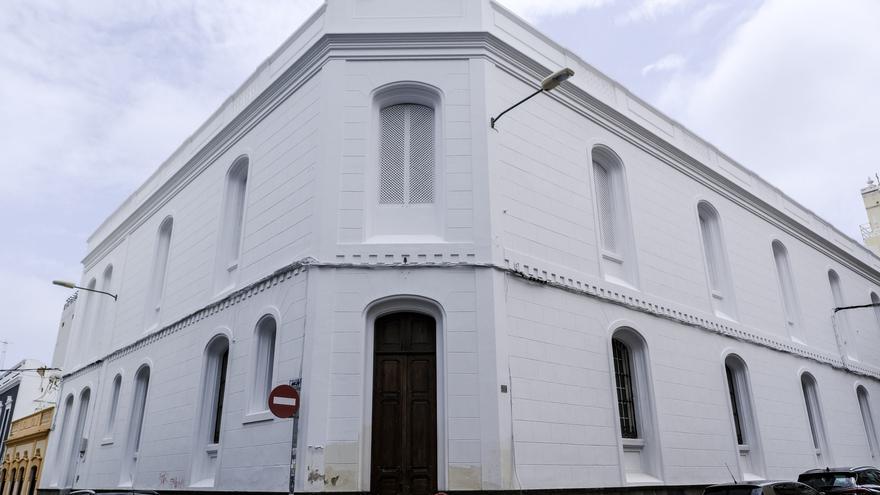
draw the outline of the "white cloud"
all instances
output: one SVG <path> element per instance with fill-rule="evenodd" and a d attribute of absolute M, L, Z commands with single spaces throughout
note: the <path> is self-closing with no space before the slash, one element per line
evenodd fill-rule
<path fill-rule="evenodd" d="M 691 0 L 641 0 L 639 4 L 627 11 L 616 19 L 617 24 L 626 24 L 644 21 L 651 21 L 675 11 L 685 6 Z"/>
<path fill-rule="evenodd" d="M 690 16 L 686 26 L 686 31 L 690 34 L 697 34 L 713 19 L 720 13 L 728 9 L 730 5 L 714 2 L 705 5 Z"/>
<path fill-rule="evenodd" d="M 648 65 L 644 66 L 641 71 L 642 75 L 645 76 L 653 72 L 662 72 L 679 70 L 686 65 L 686 58 L 680 54 L 674 53 L 673 54 L 669 54 Z"/>
<path fill-rule="evenodd" d="M 596 9 L 613 3 L 616 0 L 496 0 L 502 5 L 522 17 L 533 22 L 540 18 L 556 16 L 568 14 L 572 14 L 582 9 Z"/>
<path fill-rule="evenodd" d="M 858 224 L 866 221 L 859 191 L 865 178 L 879 168 L 876 145 L 880 130 L 880 99 L 876 90 L 880 85 L 880 30 L 880 3 L 870 0 L 854 0 L 832 4 L 819 0 L 774 0 L 766 3 L 734 34 L 712 70 L 705 74 L 689 74 L 673 80 L 664 92 L 660 105 L 720 148 L 853 237 L 858 236 Z"/>

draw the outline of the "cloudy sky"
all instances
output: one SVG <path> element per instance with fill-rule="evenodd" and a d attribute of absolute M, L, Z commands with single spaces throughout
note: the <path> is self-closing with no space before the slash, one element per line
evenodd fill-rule
<path fill-rule="evenodd" d="M 0 245 L 0 339 L 9 341 L 7 366 L 26 356 L 50 361 L 60 311 L 69 291 L 49 285 L 54 278 L 79 280 L 87 236 L 320 4 L 315 0 L 195 0 L 122 2 L 114 0 L 6 0 L 0 3 L 0 170 L 0 223 L 3 235 Z M 565 46 L 777 186 L 852 237 L 859 237 L 858 225 L 866 221 L 858 191 L 868 176 L 880 169 L 880 43 L 880 0 L 501 0 L 508 6 Z"/>

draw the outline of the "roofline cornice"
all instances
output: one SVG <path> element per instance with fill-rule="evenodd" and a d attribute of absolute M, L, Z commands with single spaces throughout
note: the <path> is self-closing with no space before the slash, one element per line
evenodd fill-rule
<path fill-rule="evenodd" d="M 123 241 L 126 235 L 138 227 L 306 82 L 317 74 L 329 60 L 342 58 L 348 60 L 392 59 L 487 58 L 504 70 L 532 84 L 553 71 L 493 34 L 481 32 L 374 33 L 332 33 L 323 35 L 224 127 L 125 219 L 82 260 L 86 271 Z M 832 241 L 804 225 L 743 187 L 574 84 L 566 82 L 548 96 L 702 184 L 875 284 L 880 286 L 880 272 L 866 262 Z M 714 152 L 752 176 L 795 205 L 801 206 L 782 192 L 707 143 L 703 143 Z M 835 233 L 848 239 L 844 234 L 814 214 L 815 218 Z M 870 257 L 874 254 L 855 243 Z"/>

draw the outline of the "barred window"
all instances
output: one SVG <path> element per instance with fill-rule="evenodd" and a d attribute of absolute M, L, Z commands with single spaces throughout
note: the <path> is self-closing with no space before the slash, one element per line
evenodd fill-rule
<path fill-rule="evenodd" d="M 638 438 L 638 431 L 633 384 L 633 373 L 630 349 L 624 343 L 617 339 L 612 339 L 612 346 L 616 389 L 622 438 Z"/>
<path fill-rule="evenodd" d="M 117 374 L 114 379 L 112 385 L 112 393 L 111 393 L 109 409 L 107 416 L 107 422 L 105 426 L 105 433 L 108 437 L 112 435 L 116 418 L 121 387 L 122 378 L 120 374 Z"/>
<path fill-rule="evenodd" d="M 804 373 L 801 377 L 802 388 L 804 396 L 808 422 L 817 459 L 822 460 L 827 451 L 827 440 L 825 432 L 823 417 L 819 403 L 816 380 L 808 373 Z"/>
<path fill-rule="evenodd" d="M 781 242 L 773 240 L 772 249 L 778 277 L 787 327 L 791 333 L 792 337 L 796 337 L 799 317 L 799 311 L 795 291 L 795 287 L 793 279 L 787 250 Z"/>
<path fill-rule="evenodd" d="M 435 155 L 435 139 L 434 110 L 428 106 L 416 104 L 396 104 L 381 109 L 380 116 L 381 138 L 380 146 L 379 203 L 388 205 L 429 204 L 434 203 Z"/>
<path fill-rule="evenodd" d="M 597 194 L 597 198 L 601 239 L 603 248 L 608 251 L 615 253 L 619 252 L 617 218 L 619 217 L 618 210 L 618 194 L 614 173 L 598 162 L 594 161 L 593 163 Z"/>
<path fill-rule="evenodd" d="M 872 414 L 869 403 L 867 390 L 861 384 L 857 389 L 857 397 L 870 450 L 872 458 L 876 458 L 880 453 L 880 446 L 878 446 L 878 440 Z"/>
<path fill-rule="evenodd" d="M 255 362 L 253 386 L 251 392 L 249 412 L 257 412 L 267 410 L 268 406 L 268 398 L 271 391 L 274 367 L 276 335 L 276 321 L 274 317 L 267 315 L 260 319 L 256 331 Z"/>
<path fill-rule="evenodd" d="M 740 416 L 739 405 L 734 375 L 734 372 L 729 365 L 725 365 L 726 374 L 732 412 L 737 440 L 738 445 L 744 444 L 743 430 Z"/>

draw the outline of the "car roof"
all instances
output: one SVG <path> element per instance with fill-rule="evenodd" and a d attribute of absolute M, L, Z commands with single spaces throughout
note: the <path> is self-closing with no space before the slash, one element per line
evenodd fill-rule
<path fill-rule="evenodd" d="M 873 466 L 858 466 L 856 467 L 837 467 L 833 468 L 829 467 L 824 468 L 812 469 L 801 473 L 802 475 L 809 474 L 818 474 L 827 473 L 831 474 L 836 473 L 854 473 L 867 470 L 878 469 Z"/>
<path fill-rule="evenodd" d="M 747 482 L 738 482 L 736 483 L 732 482 L 716 484 L 706 488 L 736 487 L 752 487 L 754 488 L 783 483 L 793 483 L 802 484 L 796 481 L 786 480 L 750 480 Z"/>

